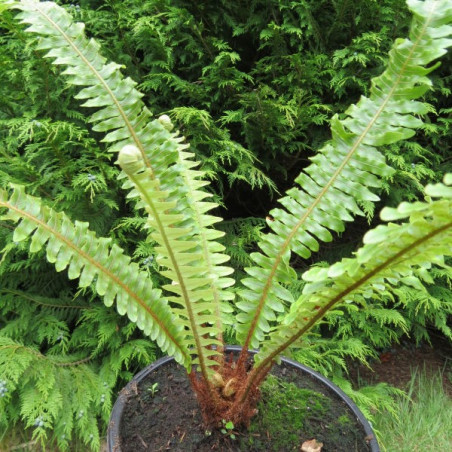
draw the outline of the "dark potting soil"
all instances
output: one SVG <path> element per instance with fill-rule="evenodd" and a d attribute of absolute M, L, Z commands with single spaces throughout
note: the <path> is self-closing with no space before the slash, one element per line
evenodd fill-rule
<path fill-rule="evenodd" d="M 300 451 L 302 442 L 313 439 L 323 443 L 322 452 L 366 452 L 370 450 L 367 444 L 364 431 L 347 405 L 328 389 L 320 385 L 309 376 L 290 366 L 283 364 L 274 367 L 272 373 L 262 387 L 262 396 L 258 409 L 258 414 L 253 418 L 249 429 L 223 429 L 227 433 L 223 433 L 218 429 L 207 431 L 202 421 L 197 402 L 184 369 L 172 362 L 151 373 L 133 388 L 127 400 L 121 423 L 121 452 L 160 451 L 200 452 L 223 451 L 273 451 L 277 452 L 292 451 Z"/>

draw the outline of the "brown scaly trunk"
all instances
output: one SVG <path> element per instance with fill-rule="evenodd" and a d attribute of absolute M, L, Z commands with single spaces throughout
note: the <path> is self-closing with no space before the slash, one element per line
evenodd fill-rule
<path fill-rule="evenodd" d="M 251 363 L 249 359 L 243 359 L 242 353 L 237 361 L 233 360 L 233 353 L 225 360 L 223 366 L 219 367 L 211 380 L 210 385 L 213 390 L 209 392 L 208 383 L 198 374 L 192 371 L 189 375 L 190 382 L 197 398 L 205 425 L 209 428 L 215 428 L 220 426 L 223 420 L 230 421 L 237 427 L 243 426 L 248 427 L 251 419 L 257 412 L 256 407 L 260 397 L 260 393 L 259 388 L 260 384 L 268 373 L 269 368 L 256 380 L 256 384 L 249 386 L 248 381 L 251 369 Z M 213 397 L 210 395 L 213 391 Z"/>

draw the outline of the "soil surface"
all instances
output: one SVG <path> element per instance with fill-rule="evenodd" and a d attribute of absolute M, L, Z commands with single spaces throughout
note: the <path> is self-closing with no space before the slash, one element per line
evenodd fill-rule
<path fill-rule="evenodd" d="M 231 429 L 223 433 L 217 429 L 207 432 L 203 424 L 196 400 L 184 370 L 173 362 L 159 368 L 158 372 L 153 372 L 133 387 L 129 395 L 121 424 L 122 435 L 121 444 L 121 452 L 158 451 L 202 452 L 213 451 L 300 451 L 302 442 L 314 439 L 323 443 L 322 452 L 342 451 L 353 452 L 366 452 L 370 450 L 367 444 L 364 431 L 345 403 L 323 386 L 319 386 L 312 378 L 285 364 L 275 367 L 272 372 L 277 378 L 270 377 L 268 385 L 280 385 L 263 388 L 267 393 L 258 407 L 259 411 L 248 430 Z M 294 401 L 297 392 L 303 393 L 303 402 Z M 286 389 L 291 393 L 288 397 L 282 392 Z M 316 393 L 312 393 L 314 386 Z M 274 394 L 275 398 L 268 396 Z"/>
<path fill-rule="evenodd" d="M 452 397 L 452 345 L 446 338 L 432 336 L 432 345 L 424 344 L 417 347 L 414 344 L 406 342 L 395 345 L 389 349 L 381 352 L 379 356 L 379 360 L 371 363 L 371 368 L 362 365 L 356 366 L 350 366 L 350 376 L 353 382 L 358 386 L 374 384 L 381 382 L 385 382 L 393 386 L 405 390 L 412 377 L 414 371 L 421 372 L 425 370 L 427 375 L 435 376 L 442 373 L 443 386 L 447 394 Z"/>

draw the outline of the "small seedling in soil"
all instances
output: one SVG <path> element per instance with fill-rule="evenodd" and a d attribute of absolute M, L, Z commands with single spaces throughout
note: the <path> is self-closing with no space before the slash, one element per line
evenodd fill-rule
<path fill-rule="evenodd" d="M 153 384 L 147 389 L 150 394 L 153 399 L 154 397 L 158 391 L 158 384 L 157 382 Z"/>
<path fill-rule="evenodd" d="M 222 426 L 221 430 L 220 430 L 223 435 L 227 436 L 233 440 L 237 439 L 236 438 L 236 436 L 233 431 L 234 427 L 234 426 L 233 422 L 229 421 L 227 423 L 227 421 L 223 419 L 222 422 Z"/>

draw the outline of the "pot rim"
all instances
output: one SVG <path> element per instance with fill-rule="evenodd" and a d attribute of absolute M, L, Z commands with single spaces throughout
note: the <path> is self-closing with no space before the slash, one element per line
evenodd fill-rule
<path fill-rule="evenodd" d="M 132 379 L 120 392 L 111 413 L 107 431 L 107 448 L 108 452 L 121 452 L 121 448 L 119 444 L 119 434 L 122 414 L 129 395 L 133 391 L 134 386 L 140 382 L 156 369 L 161 366 L 174 361 L 174 357 L 168 356 L 157 360 L 136 374 Z M 281 357 L 281 362 L 292 366 L 307 374 L 312 378 L 319 381 L 340 398 L 341 398 L 353 413 L 364 429 L 366 436 L 370 438 L 369 445 L 371 452 L 380 452 L 380 450 L 376 437 L 370 424 L 354 402 L 337 386 L 321 374 L 302 364 L 286 357 Z M 234 345 L 228 345 L 224 347 L 226 352 L 240 352 L 243 347 Z M 256 354 L 258 350 L 249 350 L 249 353 Z"/>

